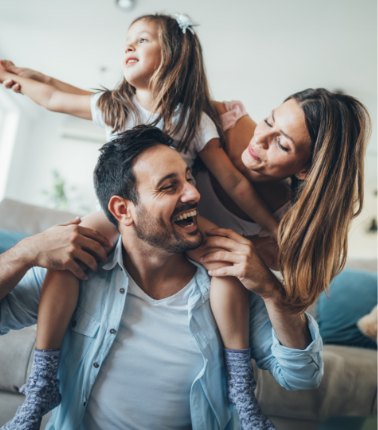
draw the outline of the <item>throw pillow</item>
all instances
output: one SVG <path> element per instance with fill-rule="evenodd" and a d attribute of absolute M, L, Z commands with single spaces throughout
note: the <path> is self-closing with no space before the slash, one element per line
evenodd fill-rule
<path fill-rule="evenodd" d="M 377 349 L 377 344 L 371 339 L 363 334 L 357 326 L 357 322 L 364 316 L 370 313 L 377 304 L 377 273 L 347 268 L 331 282 L 328 299 L 324 293 L 320 295 L 317 305 L 317 314 L 320 332 L 325 344 L 334 344 L 361 347 L 373 349 Z"/>
<path fill-rule="evenodd" d="M 9 249 L 21 240 L 29 236 L 28 234 L 21 232 L 5 230 L 0 228 L 0 254 L 8 250 Z"/>

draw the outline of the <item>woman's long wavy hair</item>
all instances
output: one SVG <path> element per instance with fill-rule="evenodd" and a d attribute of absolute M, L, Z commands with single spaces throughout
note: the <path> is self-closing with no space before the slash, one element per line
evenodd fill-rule
<path fill-rule="evenodd" d="M 364 194 L 364 156 L 371 132 L 371 123 L 369 113 L 362 103 L 348 95 L 334 94 L 324 89 L 308 89 L 292 95 L 285 100 L 294 99 L 303 110 L 312 145 L 306 180 L 302 181 L 292 177 L 293 202 L 292 207 L 282 220 L 279 227 L 279 260 L 284 281 L 285 298 L 286 304 L 293 312 L 300 313 L 316 301 L 320 293 L 327 290 L 331 281 L 344 267 L 347 255 L 348 233 L 352 219 L 359 215 L 362 209 Z"/>
<path fill-rule="evenodd" d="M 201 45 L 197 35 L 188 30 L 184 34 L 175 19 L 170 16 L 161 14 L 140 16 L 131 25 L 142 19 L 154 21 L 159 25 L 159 34 L 161 49 L 161 63 L 150 80 L 150 86 L 155 102 L 152 112 L 159 112 L 159 117 L 151 124 L 156 126 L 162 119 L 164 126 L 163 131 L 173 137 L 184 127 L 184 132 L 180 141 L 177 146 L 178 151 L 186 151 L 190 143 L 195 136 L 200 125 L 202 112 L 206 113 L 216 125 L 222 143 L 224 142 L 223 131 L 218 113 L 211 99 L 204 64 Z M 132 112 L 140 122 L 138 112 L 132 100 L 136 90 L 125 78 L 115 90 L 105 90 L 98 102 L 98 107 L 102 110 L 106 124 L 112 128 L 114 132 L 125 130 L 127 117 Z M 174 110 L 181 104 L 180 115 L 178 121 L 173 122 Z"/>

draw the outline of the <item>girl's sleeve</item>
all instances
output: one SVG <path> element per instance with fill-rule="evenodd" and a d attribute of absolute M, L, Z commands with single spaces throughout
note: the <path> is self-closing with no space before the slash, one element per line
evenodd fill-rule
<path fill-rule="evenodd" d="M 104 92 L 97 92 L 99 93 L 94 93 L 91 97 L 91 109 L 92 119 L 95 125 L 101 127 L 101 128 L 105 128 L 106 126 L 103 115 L 103 113 L 99 108 L 97 104 L 99 99 L 103 93 Z"/>
<path fill-rule="evenodd" d="M 195 148 L 197 152 L 201 152 L 209 141 L 215 138 L 219 138 L 219 135 L 217 131 L 216 127 L 214 123 L 207 114 L 203 113 L 202 114 L 200 126 L 195 139 L 194 140 Z"/>
<path fill-rule="evenodd" d="M 232 128 L 233 128 L 238 120 L 242 117 L 248 114 L 242 102 L 238 101 L 232 101 L 228 102 L 223 102 L 227 112 L 220 116 L 224 132 Z"/>

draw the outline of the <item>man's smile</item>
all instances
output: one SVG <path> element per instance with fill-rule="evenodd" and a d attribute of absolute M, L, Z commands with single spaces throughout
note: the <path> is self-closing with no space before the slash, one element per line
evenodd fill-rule
<path fill-rule="evenodd" d="M 197 211 L 196 209 L 192 209 L 190 210 L 182 213 L 178 215 L 174 218 L 174 223 L 181 228 L 186 230 L 187 231 L 192 231 L 197 229 Z"/>

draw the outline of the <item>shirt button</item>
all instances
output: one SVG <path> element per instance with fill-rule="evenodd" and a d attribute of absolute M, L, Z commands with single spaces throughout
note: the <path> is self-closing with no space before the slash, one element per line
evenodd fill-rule
<path fill-rule="evenodd" d="M 72 322 L 72 327 L 75 327 L 77 324 L 77 322 L 75 321 Z"/>
<path fill-rule="evenodd" d="M 84 401 L 83 406 L 86 406 L 87 402 L 85 402 Z"/>
<path fill-rule="evenodd" d="M 124 294 L 125 293 L 125 289 L 123 288 L 122 288 L 119 290 L 121 294 Z"/>
<path fill-rule="evenodd" d="M 95 368 L 98 368 L 99 366 L 100 365 L 96 362 L 94 362 L 93 365 Z"/>
<path fill-rule="evenodd" d="M 123 270 L 121 266 L 120 268 L 121 272 Z"/>
<path fill-rule="evenodd" d="M 115 329 L 111 329 L 110 332 L 111 334 L 115 334 L 116 332 L 116 330 Z"/>

